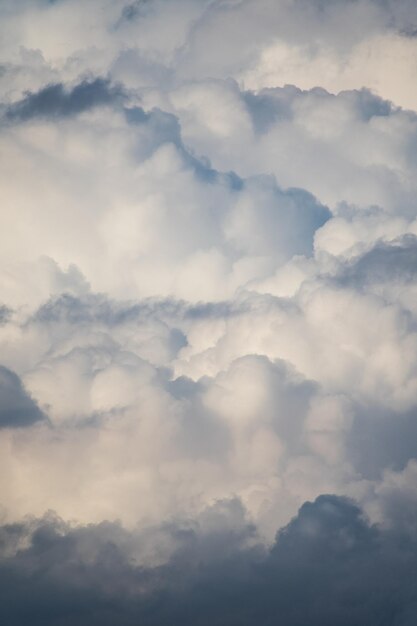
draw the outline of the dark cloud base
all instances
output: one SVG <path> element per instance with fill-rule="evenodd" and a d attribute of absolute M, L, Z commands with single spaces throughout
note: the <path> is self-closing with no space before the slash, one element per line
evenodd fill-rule
<path fill-rule="evenodd" d="M 150 568 L 132 564 L 133 544 L 144 540 L 139 535 L 130 534 L 117 524 L 104 523 L 83 527 L 71 528 L 54 517 L 1 527 L 0 544 L 4 555 L 0 564 L 1 623 L 8 626 L 39 625 L 117 625 L 251 626 L 255 624 L 296 626 L 413 626 L 417 617 L 417 538 L 401 531 L 385 530 L 369 525 L 354 502 L 335 496 L 325 495 L 302 506 L 296 518 L 280 531 L 272 548 L 267 552 L 259 546 L 248 548 L 248 539 L 254 532 L 252 526 L 243 526 L 239 531 L 219 529 L 203 532 L 197 528 L 169 527 L 169 533 L 177 548 L 167 565 Z"/>

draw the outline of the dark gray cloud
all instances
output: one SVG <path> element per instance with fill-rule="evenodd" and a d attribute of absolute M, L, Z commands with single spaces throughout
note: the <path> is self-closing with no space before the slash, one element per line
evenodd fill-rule
<path fill-rule="evenodd" d="M 288 85 L 282 88 L 264 89 L 257 93 L 249 90 L 242 93 L 243 99 L 251 116 L 252 121 L 255 131 L 261 134 L 265 132 L 275 123 L 279 120 L 288 120 L 292 118 L 291 106 L 293 97 L 301 94 L 301 90 L 293 86 Z"/>
<path fill-rule="evenodd" d="M 178 118 L 174 115 L 156 107 L 148 111 L 137 106 L 125 108 L 126 121 L 140 132 L 136 150 L 136 157 L 141 160 L 148 157 L 164 144 L 174 144 L 187 167 L 192 169 L 197 177 L 201 180 L 209 183 L 222 182 L 236 190 L 241 190 L 244 181 L 233 172 L 221 173 L 212 168 L 210 162 L 207 158 L 194 154 L 192 150 L 184 145 L 181 134 L 181 128 Z"/>
<path fill-rule="evenodd" d="M 89 324 L 94 321 L 109 327 L 143 319 L 157 319 L 189 317 L 194 318 L 215 318 L 233 314 L 233 307 L 228 302 L 212 303 L 204 303 L 192 305 L 180 300 L 165 298 L 147 298 L 140 301 L 116 301 L 103 294 L 90 294 L 80 297 L 65 292 L 55 297 L 50 299 L 33 314 L 31 321 L 44 324 L 65 323 L 71 325 Z"/>
<path fill-rule="evenodd" d="M 355 415 L 352 426 L 347 438 L 348 455 L 351 462 L 357 471 L 365 478 L 374 480 L 381 478 L 384 471 L 388 468 L 397 471 L 403 470 L 410 459 L 417 458 L 417 407 L 401 412 L 391 411 L 384 407 L 366 406 L 356 407 Z"/>
<path fill-rule="evenodd" d="M 96 322 L 109 327 L 145 319 L 154 320 L 176 320 L 180 319 L 201 320 L 206 320 L 233 318 L 251 310 L 251 308 L 258 309 L 265 303 L 270 306 L 274 304 L 295 311 L 296 307 L 290 303 L 270 296 L 259 296 L 252 292 L 249 299 L 237 301 L 201 302 L 194 305 L 182 300 L 171 298 L 146 298 L 139 301 L 117 300 L 111 298 L 104 294 L 91 293 L 81 296 L 76 296 L 65 292 L 50 299 L 39 307 L 32 316 L 29 323 L 81 325 Z M 9 310 L 5 306 L 4 321 L 8 318 Z"/>
<path fill-rule="evenodd" d="M 399 282 L 403 284 L 415 281 L 417 276 L 417 237 L 410 233 L 390 242 L 378 242 L 373 248 L 354 260 L 341 271 L 339 278 L 342 284 L 354 285 L 363 289 L 373 284 L 390 283 L 395 284 Z"/>
<path fill-rule="evenodd" d="M 201 320 L 213 320 L 235 318 L 247 312 L 253 307 L 261 306 L 255 293 L 251 295 L 251 299 L 238 302 L 203 302 L 195 304 L 172 298 L 147 298 L 139 301 L 115 300 L 103 294 L 96 294 L 92 293 L 81 296 L 76 296 L 65 292 L 50 299 L 39 307 L 32 315 L 28 323 L 52 328 L 56 325 L 66 325 L 79 328 L 89 326 L 94 323 L 110 329 L 126 324 L 161 322 L 169 326 L 173 342 L 181 346 L 187 345 L 186 336 L 177 325 L 183 322 Z M 5 306 L 3 316 L 0 308 L 0 324 L 7 321 L 11 313 Z"/>
<path fill-rule="evenodd" d="M 146 308 L 146 303 L 142 306 L 136 303 L 122 302 L 114 302 L 105 296 L 98 294 L 93 294 L 82 297 L 78 297 L 67 293 L 63 293 L 56 297 L 49 300 L 37 310 L 31 321 L 50 324 L 57 323 L 64 323 L 77 325 L 90 323 L 96 321 L 104 324 L 110 326 L 116 325 L 131 320 L 137 320 Z"/>
<path fill-rule="evenodd" d="M 334 496 L 320 496 L 314 503 L 304 503 L 296 517 L 279 533 L 271 550 L 267 551 L 258 545 L 248 547 L 248 540 L 253 537 L 254 529 L 244 522 L 234 528 L 230 521 L 243 518 L 237 502 L 224 503 L 208 513 L 199 525 L 169 525 L 164 528 L 177 547 L 168 563 L 153 567 L 137 565 L 132 558 L 134 546 L 145 539 L 138 533 L 129 534 L 117 524 L 104 523 L 72 529 L 55 518 L 3 526 L 0 531 L 0 544 L 3 555 L 0 562 L 0 612 L 4 623 L 11 626 L 44 625 L 93 626 L 107 624 L 160 626 L 170 624 L 201 626 L 226 625 L 251 626 L 255 624 L 297 626 L 413 626 L 417 616 L 417 590 L 414 583 L 417 570 L 417 538 L 394 531 L 384 531 L 368 523 L 357 506 L 350 501 Z"/>
<path fill-rule="evenodd" d="M 29 426 L 35 422 L 44 418 L 43 413 L 25 390 L 19 378 L 16 374 L 5 367 L 0 366 L 0 428 L 12 427 L 12 428 Z"/>
<path fill-rule="evenodd" d="M 120 99 L 123 95 L 123 91 L 120 87 L 111 85 L 109 80 L 102 78 L 97 78 L 93 80 L 85 80 L 68 90 L 63 83 L 50 84 L 36 92 L 28 92 L 23 99 L 10 105 L 5 112 L 5 118 L 10 122 L 26 121 L 36 117 L 55 118 L 72 116 L 97 106 L 110 104 Z"/>
<path fill-rule="evenodd" d="M 388 116 L 398 109 L 391 102 L 376 95 L 366 88 L 342 91 L 335 96 L 319 86 L 308 90 L 302 90 L 293 85 L 286 85 L 282 87 L 261 89 L 259 92 L 247 91 L 242 92 L 242 97 L 251 116 L 254 129 L 259 133 L 265 133 L 273 125 L 282 121 L 291 121 L 294 114 L 294 107 L 304 100 L 311 97 L 322 98 L 324 102 L 334 101 L 344 102 L 352 107 L 364 122 L 368 122 L 372 117 L 384 117 Z"/>
<path fill-rule="evenodd" d="M 0 326 L 4 324 L 9 320 L 12 313 L 12 310 L 8 307 L 4 305 L 0 305 Z"/>
<path fill-rule="evenodd" d="M 136 0 L 135 2 L 127 4 L 123 9 L 121 16 L 120 21 L 129 21 L 134 20 L 146 14 L 152 4 L 151 0 Z"/>
<path fill-rule="evenodd" d="M 369 122 L 370 119 L 374 117 L 386 117 L 399 110 L 391 102 L 380 97 L 373 93 L 369 89 L 363 88 L 362 89 L 341 91 L 335 98 L 339 98 L 353 104 L 364 122 Z"/>
<path fill-rule="evenodd" d="M 395 29 L 407 35 L 410 28 L 417 25 L 417 8 L 414 0 L 295 0 L 294 4 L 297 8 L 302 10 L 311 9 L 311 6 L 318 12 L 324 16 L 329 13 L 332 14 L 342 10 L 348 6 L 373 6 L 381 11 L 379 15 L 380 19 L 385 23 L 386 27 Z"/>
<path fill-rule="evenodd" d="M 414 0 L 374 0 L 374 2 L 385 10 L 388 16 L 389 24 L 405 35 L 412 36 L 417 27 L 417 6 Z"/>

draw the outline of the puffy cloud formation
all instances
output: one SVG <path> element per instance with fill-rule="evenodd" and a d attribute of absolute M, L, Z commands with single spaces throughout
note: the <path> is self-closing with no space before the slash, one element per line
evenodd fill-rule
<path fill-rule="evenodd" d="M 1 583 L 6 592 L 0 610 L 6 624 L 231 624 L 410 625 L 416 621 L 417 603 L 411 584 L 416 565 L 417 518 L 417 158 L 417 9 L 412 0 L 90 0 L 4 0 L 0 7 L 0 152 L 0 403 Z"/>

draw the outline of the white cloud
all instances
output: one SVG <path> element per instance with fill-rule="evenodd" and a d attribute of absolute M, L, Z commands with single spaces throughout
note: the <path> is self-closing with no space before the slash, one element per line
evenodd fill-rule
<path fill-rule="evenodd" d="M 416 268 L 416 113 L 401 107 L 416 109 L 414 35 L 404 32 L 407 14 L 411 23 L 415 13 L 405 3 L 292 1 L 124 2 L 62 0 L 58 2 L 3 3 L 0 12 L 8 26 L 2 48 L 0 148 L 3 156 L 0 178 L 1 229 L 0 348 L 2 363 L 14 385 L 6 408 L 14 412 L 22 404 L 49 417 L 0 429 L 2 494 L 8 521 L 54 508 L 63 518 L 92 522 L 118 518 L 128 525 L 146 527 L 177 516 L 195 518 L 215 501 L 238 497 L 262 536 L 270 539 L 304 501 L 326 492 L 356 496 L 376 518 L 389 523 L 394 491 L 407 491 L 414 469 L 415 409 L 417 405 Z M 395 453 L 387 448 L 391 430 L 401 433 Z M 381 444 L 376 453 L 368 442 L 374 440 Z"/>

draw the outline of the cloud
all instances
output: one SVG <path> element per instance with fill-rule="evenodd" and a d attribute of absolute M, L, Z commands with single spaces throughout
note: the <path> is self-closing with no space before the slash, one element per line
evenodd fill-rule
<path fill-rule="evenodd" d="M 232 169 L 241 176 L 249 176 L 264 171 L 272 171 L 282 187 L 299 186 L 313 192 L 317 198 L 336 213 L 341 200 L 356 207 L 380 206 L 399 215 L 413 215 L 413 201 L 406 190 L 414 187 L 413 170 L 413 152 L 408 149 L 410 138 L 416 131 L 416 117 L 414 113 L 404 111 L 364 89 L 342 91 L 336 95 L 317 87 L 303 91 L 293 86 L 240 91 L 232 80 L 197 80 L 179 87 L 171 94 L 171 106 L 181 122 L 184 141 L 199 153 L 207 155 L 216 169 Z M 405 178 L 398 179 L 399 169 Z"/>
<path fill-rule="evenodd" d="M 33 400 L 27 393 L 22 384 L 18 376 L 13 372 L 0 365 L 0 428 L 12 428 L 27 427 L 40 420 L 44 419 L 44 415 Z"/>
<path fill-rule="evenodd" d="M 85 80 L 67 91 L 62 84 L 51 84 L 34 93 L 28 93 L 25 98 L 11 105 L 6 109 L 5 116 L 8 121 L 15 122 L 26 121 L 36 117 L 53 118 L 65 117 L 79 114 L 96 106 L 108 105 L 120 99 L 122 94 L 120 89 L 111 86 L 108 80 L 97 78 L 90 81 Z"/>
<path fill-rule="evenodd" d="M 15 206 L 14 216 L 5 212 L 3 223 L 8 242 L 4 241 L 3 256 L 10 258 L 10 241 L 14 237 L 20 246 L 12 252 L 15 266 L 8 266 L 9 305 L 28 302 L 32 292 L 37 305 L 56 287 L 50 286 L 52 270 L 39 266 L 40 279 L 27 285 L 20 275 L 23 263 L 31 262 L 33 254 L 47 256 L 63 268 L 76 266 L 94 291 L 104 291 L 115 297 L 171 296 L 192 301 L 223 300 L 253 279 L 264 276 L 296 254 L 312 254 L 314 233 L 331 217 L 329 211 L 308 192 L 297 188 L 281 189 L 272 176 L 259 175 L 242 178 L 230 171 L 218 170 L 187 148 L 182 138 L 177 117 L 155 108 L 147 111 L 135 105 L 122 108 L 116 106 L 93 111 L 88 123 L 77 117 L 46 119 L 33 118 L 28 126 L 17 125 L 3 134 L 3 146 L 14 152 L 9 164 L 14 173 L 3 172 L 4 201 Z M 34 193 L 39 200 L 36 224 L 29 221 Z M 42 159 L 31 159 L 32 150 L 43 153 Z M 56 141 L 62 148 L 59 159 L 55 158 Z M 205 281 L 198 279 L 201 272 L 205 273 Z M 34 240 L 35 249 L 27 243 Z M 20 178 L 22 185 L 14 184 Z"/>
<path fill-rule="evenodd" d="M 349 267 L 344 268 L 344 275 L 342 275 L 341 280 L 351 283 L 354 281 L 364 289 L 368 289 L 373 285 L 379 285 L 382 283 L 411 283 L 415 282 L 417 271 L 417 237 L 410 234 L 391 242 L 379 242 L 371 249 L 352 261 Z"/>
<path fill-rule="evenodd" d="M 1 306 L 0 307 L 0 324 L 3 324 L 7 322 L 12 312 L 9 308 L 3 305 Z"/>
<path fill-rule="evenodd" d="M 110 624 L 116 619 L 121 625 L 142 622 L 158 626 L 168 619 L 183 624 L 223 624 L 226 616 L 229 624 L 275 623 L 277 617 L 290 626 L 302 623 L 346 625 L 363 623 L 379 625 L 388 615 L 391 622 L 411 626 L 417 597 L 411 581 L 416 564 L 416 544 L 400 531 L 385 531 L 368 523 L 357 506 L 350 501 L 332 496 L 322 496 L 314 502 L 305 503 L 295 518 L 277 536 L 275 543 L 268 552 L 255 545 L 248 545 L 252 532 L 249 525 L 227 531 L 224 526 L 226 521 L 241 516 L 237 503 L 219 504 L 191 526 L 172 525 L 160 530 L 176 546 L 167 562 L 151 568 L 132 555 L 147 537 L 128 533 L 116 524 L 103 523 L 96 526 L 71 528 L 55 517 L 2 527 L 3 556 L 0 566 L 3 594 L 0 612 L 10 624 L 38 623 L 51 624 L 64 620 L 66 624 Z"/>
<path fill-rule="evenodd" d="M 417 131 L 415 6 L 407 0 L 198 0 L 11 2 L 0 2 L 0 127 L 0 361 L 0 478 L 3 555 L 0 565 L 8 596 L 0 605 L 6 623 L 236 624 L 409 625 L 415 622 L 416 600 L 409 582 L 415 569 L 417 421 L 416 142 Z"/>

